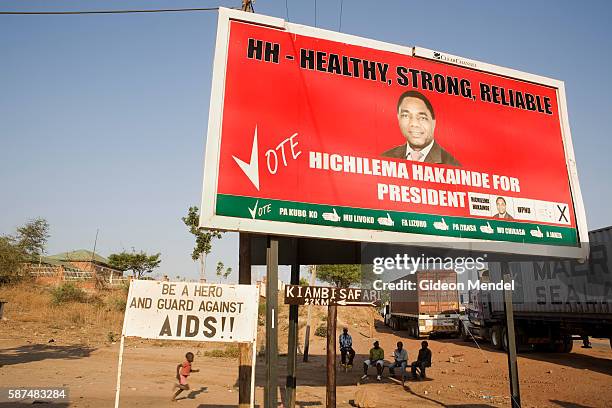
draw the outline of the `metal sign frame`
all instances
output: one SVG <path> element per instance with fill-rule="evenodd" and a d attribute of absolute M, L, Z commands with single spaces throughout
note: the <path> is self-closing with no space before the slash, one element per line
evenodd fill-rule
<path fill-rule="evenodd" d="M 407 47 L 287 22 L 283 19 L 223 8 L 219 8 L 219 13 L 214 61 L 206 147 L 200 222 L 200 227 L 231 231 L 253 232 L 275 235 L 333 239 L 349 241 L 406 244 L 418 246 L 449 248 L 465 250 L 585 259 L 588 255 L 588 233 L 585 211 L 578 178 L 568 118 L 564 82 L 557 80 L 447 54 L 443 54 L 447 59 L 434 58 L 434 51 L 419 47 Z M 578 237 L 578 245 L 574 247 L 486 240 L 375 230 L 371 230 L 230 217 L 217 215 L 215 211 L 217 199 L 220 151 L 230 24 L 232 20 L 250 23 L 297 34 L 403 54 L 408 56 L 425 58 L 444 63 L 454 63 L 472 69 L 546 86 L 556 89 L 566 166 L 570 183 L 570 192 L 574 207 Z M 467 66 L 461 63 L 466 61 L 472 64 Z M 492 243 L 504 245 L 490 245 Z"/>

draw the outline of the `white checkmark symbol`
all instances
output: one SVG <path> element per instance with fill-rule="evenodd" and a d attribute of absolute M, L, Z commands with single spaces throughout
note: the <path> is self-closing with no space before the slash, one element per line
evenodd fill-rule
<path fill-rule="evenodd" d="M 248 163 L 240 159 L 235 156 L 232 156 L 235 161 L 245 174 L 255 187 L 259 191 L 259 183 L 258 160 L 258 153 L 257 130 L 256 126 L 254 133 L 250 159 Z"/>
<path fill-rule="evenodd" d="M 258 203 L 258 199 L 255 204 L 255 206 L 252 210 L 250 207 L 247 207 L 253 219 L 255 219 Z"/>

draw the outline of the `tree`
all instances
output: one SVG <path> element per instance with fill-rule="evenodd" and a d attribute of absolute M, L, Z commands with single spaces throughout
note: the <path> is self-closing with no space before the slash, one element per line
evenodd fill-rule
<path fill-rule="evenodd" d="M 141 279 L 145 274 L 150 273 L 161 264 L 160 253 L 153 255 L 148 255 L 142 251 L 139 253 L 131 253 L 125 251 L 115 254 L 111 254 L 109 257 L 109 263 L 112 267 L 122 271 L 132 271 L 133 276 L 138 279 Z"/>
<path fill-rule="evenodd" d="M 222 278 L 226 280 L 231 273 L 232 272 L 232 268 L 231 267 L 225 268 L 224 263 L 220 261 L 217 263 L 216 270 L 216 275 L 220 278 Z"/>
<path fill-rule="evenodd" d="M 210 252 L 212 248 L 212 240 L 215 238 L 220 239 L 222 236 L 222 232 L 215 230 L 209 230 L 199 227 L 199 210 L 197 206 L 193 206 L 188 209 L 188 213 L 186 217 L 181 217 L 184 224 L 189 228 L 189 232 L 195 236 L 196 243 L 192 252 L 191 256 L 194 261 L 200 260 L 200 279 L 205 281 L 205 261 L 206 257 Z"/>
<path fill-rule="evenodd" d="M 344 265 L 321 265 L 317 267 L 317 278 L 330 283 L 337 287 L 347 288 L 352 284 L 359 282 L 361 278 L 361 265 L 355 265 L 348 264 Z"/>
<path fill-rule="evenodd" d="M 33 258 L 42 256 L 45 251 L 46 244 L 49 237 L 49 223 L 43 218 L 39 217 L 28 221 L 24 226 L 17 228 L 17 233 L 15 239 L 18 246 L 28 255 Z"/>
<path fill-rule="evenodd" d="M 28 221 L 22 226 L 17 228 L 15 235 L 8 235 L 0 236 L 0 283 L 8 283 L 17 281 L 21 278 L 20 271 L 22 264 L 29 261 L 30 262 L 40 258 L 45 251 L 46 244 L 49 237 L 49 223 L 43 218 L 39 217 Z"/>
<path fill-rule="evenodd" d="M 20 279 L 19 271 L 22 263 L 24 262 L 26 255 L 23 250 L 16 243 L 14 238 L 9 236 L 0 236 L 0 284 L 11 283 Z"/>

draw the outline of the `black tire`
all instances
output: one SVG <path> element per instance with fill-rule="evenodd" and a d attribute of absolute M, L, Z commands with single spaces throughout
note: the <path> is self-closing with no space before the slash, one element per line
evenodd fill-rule
<path fill-rule="evenodd" d="M 508 328 L 504 327 L 501 332 L 501 338 L 502 346 L 503 350 L 507 352 L 509 348 L 509 343 L 507 329 Z"/>
<path fill-rule="evenodd" d="M 573 340 L 571 335 L 564 335 L 563 338 L 563 353 L 569 353 L 572 351 L 573 347 Z"/>
<path fill-rule="evenodd" d="M 469 333 L 469 329 L 463 324 L 461 324 L 460 329 L 460 336 L 463 341 L 468 341 L 472 338 L 471 337 Z"/>
<path fill-rule="evenodd" d="M 494 326 L 491 330 L 491 343 L 494 348 L 498 350 L 502 350 L 503 346 L 501 338 L 502 331 L 500 326 Z"/>
<path fill-rule="evenodd" d="M 418 322 L 417 325 L 415 327 L 415 336 L 413 336 L 417 339 L 420 339 L 421 335 L 420 333 L 420 329 L 418 325 Z"/>

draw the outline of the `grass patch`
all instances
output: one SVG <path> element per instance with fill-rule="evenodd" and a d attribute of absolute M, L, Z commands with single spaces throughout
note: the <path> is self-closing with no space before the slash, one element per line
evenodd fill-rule
<path fill-rule="evenodd" d="M 221 358 L 239 358 L 239 347 L 236 345 L 229 345 L 222 349 L 215 349 L 208 351 L 204 351 L 204 356 L 210 357 Z"/>
<path fill-rule="evenodd" d="M 106 299 L 106 305 L 112 310 L 119 312 L 124 312 L 126 307 L 127 299 L 127 294 L 123 294 L 123 292 L 108 296 Z"/>
<path fill-rule="evenodd" d="M 78 287 L 72 283 L 65 283 L 56 287 L 51 290 L 51 302 L 55 305 L 59 305 L 65 303 L 71 302 L 86 303 L 88 299 L 87 293 L 82 289 Z"/>

